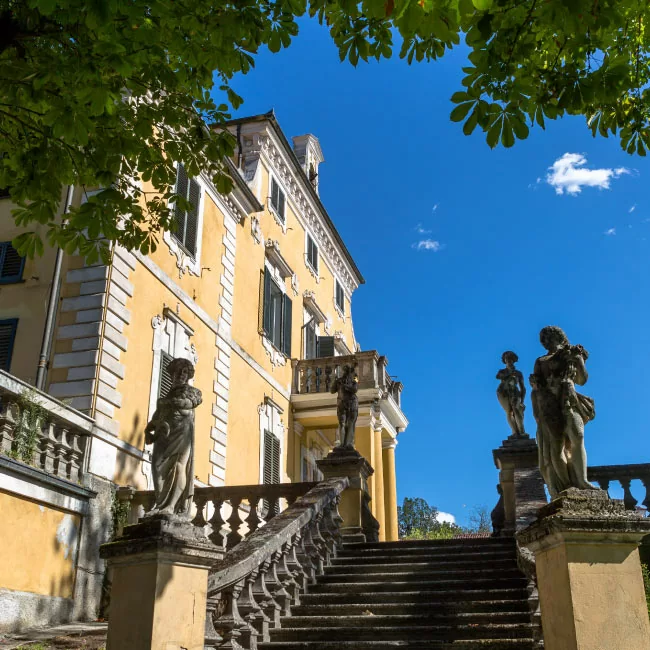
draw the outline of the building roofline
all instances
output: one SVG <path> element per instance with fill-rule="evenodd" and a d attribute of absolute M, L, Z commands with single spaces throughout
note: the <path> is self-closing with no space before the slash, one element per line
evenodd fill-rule
<path fill-rule="evenodd" d="M 365 280 L 327 211 L 314 187 L 309 180 L 296 155 L 291 145 L 279 124 L 273 110 L 269 112 L 252 116 L 232 119 L 222 125 L 226 128 L 240 124 L 255 122 L 269 122 L 287 154 L 292 160 L 308 191 L 324 217 L 327 225 L 331 231 L 345 258 L 350 265 L 354 273 L 359 284 L 365 284 Z"/>
<path fill-rule="evenodd" d="M 250 188 L 243 177 L 230 158 L 226 157 L 226 166 L 230 175 L 238 189 L 243 193 L 245 197 L 251 204 L 253 212 L 259 212 L 263 211 L 264 207 Z"/>

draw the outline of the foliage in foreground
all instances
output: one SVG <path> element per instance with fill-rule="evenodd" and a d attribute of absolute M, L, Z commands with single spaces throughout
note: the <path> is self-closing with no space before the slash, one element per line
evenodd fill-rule
<path fill-rule="evenodd" d="M 649 615 L 650 617 L 650 567 L 646 563 L 641 565 L 643 575 L 643 579 L 646 597 L 646 601 Z"/>
<path fill-rule="evenodd" d="M 106 0 L 0 0 L 0 188 L 8 187 L 18 207 L 13 215 L 18 225 L 30 230 L 15 241 L 22 254 L 35 255 L 43 251 L 43 238 L 72 252 L 79 251 L 91 262 L 108 256 L 108 242 L 115 241 L 146 254 L 155 249 L 159 231 L 172 225 L 169 201 L 188 207 L 185 199 L 174 195 L 174 163 L 182 161 L 192 176 L 205 169 L 222 193 L 232 185 L 222 161 L 234 152 L 234 138 L 221 127 L 242 101 L 230 84 L 235 75 L 250 71 L 261 48 L 276 52 L 289 46 L 299 30 L 297 19 L 306 14 L 326 25 L 342 59 L 354 64 L 398 55 L 409 63 L 436 60 L 464 41 L 469 50 L 461 89 L 453 95 L 452 121 L 462 122 L 465 135 L 480 129 L 490 146 L 509 146 L 528 136 L 530 127 L 568 114 L 584 116 L 594 134 L 617 136 L 626 152 L 645 155 L 650 143 L 650 32 L 647 28 L 650 10 L 643 0 L 573 0 L 564 3 L 535 0 L 323 0 Z M 69 214 L 64 224 L 55 217 L 67 184 L 104 189 Z"/>

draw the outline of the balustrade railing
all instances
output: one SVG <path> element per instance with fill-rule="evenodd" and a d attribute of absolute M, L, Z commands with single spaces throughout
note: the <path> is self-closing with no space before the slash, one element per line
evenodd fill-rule
<path fill-rule="evenodd" d="M 640 480 L 645 489 L 645 497 L 641 504 L 650 510 L 650 464 L 628 464 L 626 465 L 618 465 L 596 466 L 588 468 L 588 480 L 595 482 L 604 490 L 608 491 L 612 482 L 617 482 L 621 485 L 624 495 L 623 499 L 626 510 L 635 510 L 639 501 L 632 495 L 631 486 L 632 480 Z"/>
<path fill-rule="evenodd" d="M 342 541 L 340 532 L 341 518 L 337 510 L 341 494 L 350 485 L 347 477 L 321 482 L 295 501 L 292 505 L 225 555 L 224 559 L 210 574 L 208 582 L 208 604 L 206 622 L 205 649 L 220 648 L 255 650 L 258 642 L 269 642 L 269 629 L 280 627 L 280 615 L 290 615 L 292 606 L 300 604 L 300 597 L 330 563 Z"/>
<path fill-rule="evenodd" d="M 355 367 L 359 382 L 358 389 L 373 388 L 379 388 L 392 397 L 399 407 L 401 392 L 403 387 L 401 383 L 392 379 L 386 372 L 387 361 L 386 357 L 378 355 L 377 351 L 367 351 L 349 355 L 326 357 L 315 359 L 293 360 L 293 394 L 329 393 L 336 378 L 341 376 L 344 365 Z"/>
<path fill-rule="evenodd" d="M 0 369 L 0 453 L 22 461 L 56 476 L 75 482 L 79 481 L 84 471 L 87 442 L 93 430 L 93 420 L 46 394 L 21 381 Z"/>
<path fill-rule="evenodd" d="M 194 487 L 194 507 L 192 523 L 199 528 L 210 527 L 207 536 L 216 546 L 230 550 L 265 524 L 287 507 L 314 487 L 318 483 L 287 483 L 283 484 L 271 484 L 215 487 Z M 121 487 L 117 489 L 117 499 L 128 506 L 128 513 L 126 523 L 136 523 L 140 517 L 154 506 L 154 491 L 137 491 L 131 487 Z"/>

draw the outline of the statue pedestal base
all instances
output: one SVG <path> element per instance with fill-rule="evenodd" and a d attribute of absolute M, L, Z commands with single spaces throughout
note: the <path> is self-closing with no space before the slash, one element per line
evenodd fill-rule
<path fill-rule="evenodd" d="M 502 446 L 493 450 L 493 456 L 496 467 L 500 470 L 500 483 L 502 491 L 504 511 L 504 524 L 500 535 L 505 536 L 511 536 L 535 520 L 538 511 L 547 501 L 543 479 L 538 468 L 538 447 L 536 441 L 527 435 L 518 437 L 512 436 L 502 442 Z"/>
<path fill-rule="evenodd" d="M 535 553 L 537 579 L 545 646 L 545 650 L 650 650 L 650 627 L 638 551 L 639 540 L 650 532 L 650 520 L 624 509 L 623 502 L 612 500 L 602 490 L 580 490 L 569 488 L 540 510 L 538 520 L 517 534 L 518 542 Z"/>
<path fill-rule="evenodd" d="M 171 649 L 204 650 L 208 570 L 225 554 L 205 538 L 202 530 L 183 520 L 161 516 L 142 519 L 140 523 L 124 527 L 123 535 L 115 541 L 102 545 L 100 553 L 112 571 L 112 581 L 107 650 L 167 650 Z"/>
<path fill-rule="evenodd" d="M 342 534 L 346 542 L 371 542 L 378 541 L 379 524 L 372 514 L 369 506 L 370 498 L 367 482 L 368 477 L 374 473 L 373 469 L 363 456 L 353 449 L 345 449 L 337 447 L 325 458 L 317 461 L 317 465 L 325 479 L 348 477 L 351 486 L 342 494 L 339 506 L 339 511 L 343 519 Z"/>

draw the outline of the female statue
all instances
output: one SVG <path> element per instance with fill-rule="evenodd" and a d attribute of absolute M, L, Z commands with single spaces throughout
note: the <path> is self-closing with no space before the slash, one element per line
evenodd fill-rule
<path fill-rule="evenodd" d="M 189 385 L 188 381 L 194 376 L 194 367 L 188 359 L 176 358 L 169 363 L 168 370 L 172 379 L 172 386 L 166 395 L 158 400 L 157 408 L 145 430 L 145 440 L 147 444 L 153 443 L 152 468 L 155 496 L 155 504 L 147 516 L 158 514 L 188 516 L 191 508 L 193 496 L 194 462 L 194 409 L 202 403 L 202 395 L 200 390 Z"/>
<path fill-rule="evenodd" d="M 513 351 L 505 351 L 502 356 L 502 362 L 507 365 L 497 373 L 496 378 L 501 382 L 497 389 L 497 397 L 502 407 L 505 411 L 508 423 L 512 431 L 512 437 L 518 437 L 526 435 L 524 427 L 524 412 L 525 408 L 524 401 L 526 390 L 523 375 L 520 371 L 515 368 L 515 364 L 518 360 L 518 356 Z"/>
<path fill-rule="evenodd" d="M 556 497 L 558 493 L 570 487 L 582 489 L 597 489 L 587 481 L 587 461 L 584 443 L 584 425 L 595 417 L 594 400 L 576 392 L 575 384 L 584 385 L 588 378 L 585 363 L 589 353 L 580 345 L 571 346 L 562 328 L 548 325 L 540 331 L 540 341 L 548 353 L 538 358 L 531 378 L 533 412 L 538 425 L 537 432 L 540 470 L 552 497 Z"/>

